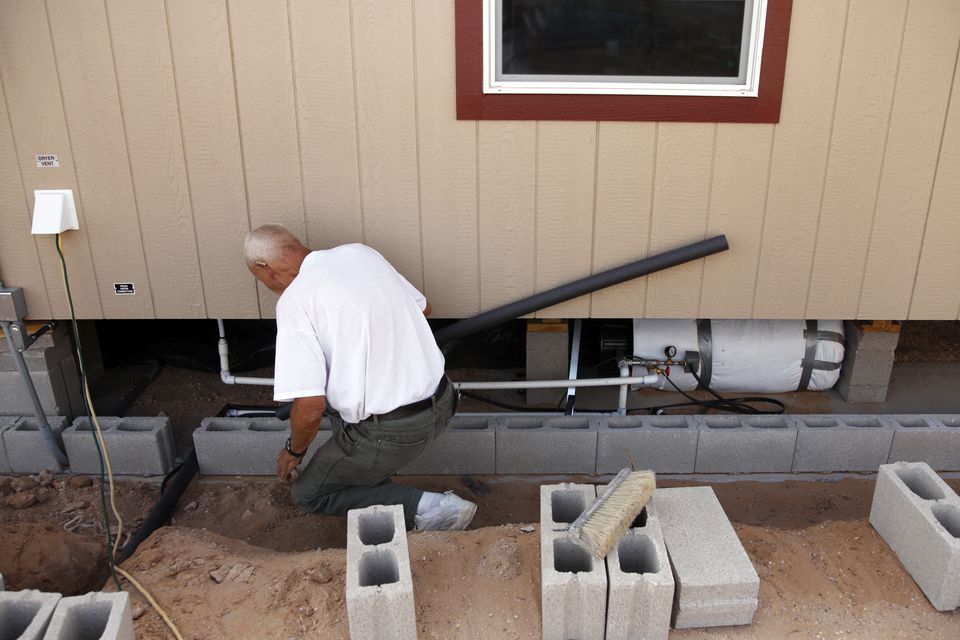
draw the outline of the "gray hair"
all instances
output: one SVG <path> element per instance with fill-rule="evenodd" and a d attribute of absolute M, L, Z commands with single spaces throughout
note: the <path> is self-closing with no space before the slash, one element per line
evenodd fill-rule
<path fill-rule="evenodd" d="M 302 242 L 282 224 L 274 223 L 261 225 L 245 234 L 242 246 L 242 253 L 248 267 L 258 263 L 267 263 L 280 259 L 286 250 L 303 247 Z"/>

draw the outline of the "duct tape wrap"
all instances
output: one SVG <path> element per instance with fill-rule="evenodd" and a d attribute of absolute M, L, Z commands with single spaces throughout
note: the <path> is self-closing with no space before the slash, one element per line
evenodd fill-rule
<path fill-rule="evenodd" d="M 679 355 L 688 350 L 699 351 L 701 360 L 698 375 L 705 385 L 717 391 L 782 393 L 800 390 L 827 390 L 837 382 L 844 353 L 842 321 L 828 321 L 698 320 L 658 320 L 636 319 L 634 323 L 633 356 L 660 360 L 666 346 L 676 346 Z M 698 388 L 697 379 L 675 367 L 671 373 L 671 381 L 684 391 Z M 662 376 L 655 386 L 664 390 L 673 388 Z M 647 370 L 634 370 L 633 375 L 644 375 Z"/>

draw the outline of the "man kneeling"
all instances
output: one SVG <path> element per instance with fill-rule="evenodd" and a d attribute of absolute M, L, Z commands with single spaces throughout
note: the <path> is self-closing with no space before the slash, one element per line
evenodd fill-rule
<path fill-rule="evenodd" d="M 352 509 L 378 504 L 402 504 L 408 529 L 422 530 L 463 530 L 470 524 L 477 506 L 451 493 L 431 493 L 391 482 L 390 476 L 417 457 L 445 428 L 458 407 L 458 394 L 444 373 L 444 360 L 425 318 L 431 311 L 425 297 L 372 248 L 359 244 L 344 245 L 328 250 L 312 252 L 282 225 L 270 224 L 253 229 L 244 239 L 243 254 L 254 277 L 280 296 L 276 312 L 277 331 L 274 400 L 293 401 L 290 438 L 278 457 L 277 478 L 287 482 L 315 437 L 325 410 L 331 417 L 334 435 L 317 451 L 290 489 L 295 502 L 305 511 L 341 515 Z"/>

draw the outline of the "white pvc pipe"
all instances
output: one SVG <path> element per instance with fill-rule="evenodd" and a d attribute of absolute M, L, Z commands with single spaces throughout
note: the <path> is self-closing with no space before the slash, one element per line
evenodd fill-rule
<path fill-rule="evenodd" d="M 270 386 L 274 385 L 274 378 L 240 377 L 232 375 L 229 365 L 229 352 L 223 320 L 219 319 L 217 321 L 219 334 L 218 349 L 220 361 L 220 376 L 223 383 L 231 385 L 253 385 Z"/>
<path fill-rule="evenodd" d="M 629 388 L 629 384 L 622 384 L 619 389 L 618 407 L 617 411 L 618 415 L 626 415 L 627 403 L 627 399 Z M 630 365 L 625 361 L 620 361 L 619 366 L 620 374 L 622 379 L 628 378 L 630 375 Z"/>
<path fill-rule="evenodd" d="M 476 389 L 526 389 L 621 386 L 621 406 L 625 406 L 625 390 L 630 385 L 651 385 L 658 381 L 658 376 L 654 375 L 612 378 L 524 381 L 453 382 L 454 388 L 467 390 Z M 219 333 L 218 349 L 220 360 L 220 377 L 225 384 L 236 385 L 249 385 L 272 386 L 275 378 L 240 377 L 232 375 L 229 368 L 229 353 L 223 320 L 217 320 Z M 625 369 L 621 367 L 621 375 Z"/>
<path fill-rule="evenodd" d="M 463 390 L 486 389 L 496 390 L 513 389 L 532 389 L 578 387 L 595 387 L 633 385 L 650 385 L 657 382 L 659 376 L 654 375 L 623 377 L 568 380 L 549 380 L 531 381 L 527 380 L 511 381 L 465 382 L 453 382 L 454 387 Z"/>

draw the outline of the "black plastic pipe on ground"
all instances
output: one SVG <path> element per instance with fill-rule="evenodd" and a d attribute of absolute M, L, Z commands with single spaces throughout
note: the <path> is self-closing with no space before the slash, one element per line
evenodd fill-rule
<path fill-rule="evenodd" d="M 185 490 L 198 471 L 198 461 L 195 449 L 191 449 L 187 457 L 183 463 L 170 479 L 159 499 L 129 542 L 121 549 L 116 560 L 118 564 L 129 558 L 143 541 L 157 529 L 165 525 Z"/>
<path fill-rule="evenodd" d="M 580 296 L 639 277 L 644 276 L 727 250 L 729 246 L 725 235 L 721 235 L 639 260 L 580 279 L 482 313 L 439 329 L 434 335 L 437 342 L 441 346 L 449 342 Z"/>

